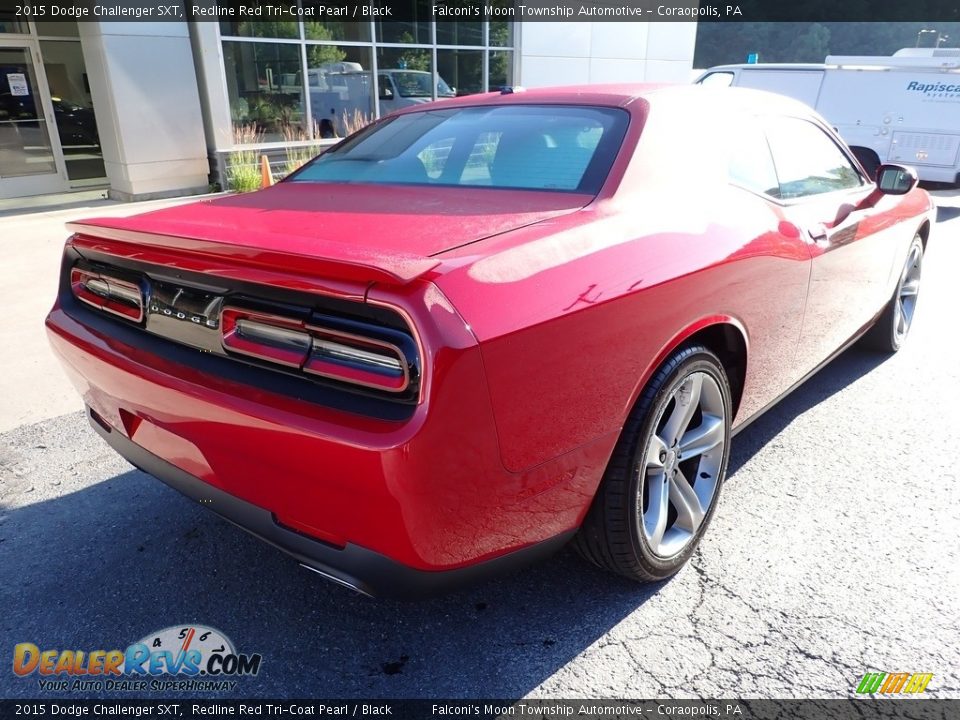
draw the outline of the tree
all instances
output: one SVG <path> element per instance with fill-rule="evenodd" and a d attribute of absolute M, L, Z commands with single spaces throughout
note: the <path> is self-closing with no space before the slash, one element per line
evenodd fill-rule
<path fill-rule="evenodd" d="M 348 55 L 337 46 L 325 45 L 310 45 L 307 50 L 308 68 L 319 68 L 329 63 L 333 63 L 342 62 Z"/>
<path fill-rule="evenodd" d="M 431 54 L 428 50 L 412 48 L 404 48 L 398 58 L 398 65 L 405 69 L 431 72 Z M 404 31 L 399 38 L 399 42 L 404 43 L 414 43 L 414 38 L 408 31 Z"/>
<path fill-rule="evenodd" d="M 513 53 L 509 51 L 491 51 L 489 59 L 489 90 L 495 90 L 502 86 L 513 84 L 513 75 L 512 71 Z M 511 28 L 507 22 L 499 21 L 491 21 L 489 25 L 489 40 L 491 45 L 498 47 L 505 47 L 511 45 Z"/>
<path fill-rule="evenodd" d="M 347 57 L 347 53 L 336 46 L 330 45 L 308 45 L 307 52 L 308 68 L 318 68 L 330 63 L 342 62 Z M 334 39 L 330 30 L 322 24 L 317 22 L 311 22 L 306 24 L 307 36 L 312 40 L 320 40 L 325 41 Z"/>

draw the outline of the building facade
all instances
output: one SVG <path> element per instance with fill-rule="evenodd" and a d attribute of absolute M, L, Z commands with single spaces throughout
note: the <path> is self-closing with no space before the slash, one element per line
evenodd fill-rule
<path fill-rule="evenodd" d="M 390 111 L 442 97 L 484 92 L 502 87 L 613 82 L 688 82 L 692 66 L 696 23 L 570 22 L 431 21 L 429 4 L 414 0 L 425 19 L 402 22 L 234 22 L 36 22 L 17 18 L 7 0 L 0 0 L 0 199 L 103 187 L 121 199 L 140 199 L 206 191 L 211 181 L 227 184 L 227 171 L 238 158 L 266 154 L 279 168 Z"/>

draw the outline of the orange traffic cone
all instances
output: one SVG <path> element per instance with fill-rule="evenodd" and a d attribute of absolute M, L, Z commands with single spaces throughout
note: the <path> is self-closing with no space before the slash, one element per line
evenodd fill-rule
<path fill-rule="evenodd" d="M 268 159 L 266 155 L 261 155 L 261 187 L 266 188 L 272 186 L 273 182 L 273 178 L 272 173 Z"/>

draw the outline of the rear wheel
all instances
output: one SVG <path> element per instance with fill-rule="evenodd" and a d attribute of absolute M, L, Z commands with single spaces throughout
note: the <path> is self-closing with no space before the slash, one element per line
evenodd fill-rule
<path fill-rule="evenodd" d="M 908 334 L 913 322 L 920 286 L 924 248 L 920 236 L 915 236 L 910 246 L 904 266 L 893 297 L 875 324 L 864 337 L 864 345 L 881 352 L 894 353 L 900 349 Z"/>
<path fill-rule="evenodd" d="M 586 558 L 601 567 L 639 581 L 656 581 L 675 574 L 693 553 L 714 512 L 727 467 L 730 444 L 730 386 L 720 360 L 704 346 L 684 347 L 668 359 L 649 382 L 627 421 L 590 510 L 573 545 Z"/>

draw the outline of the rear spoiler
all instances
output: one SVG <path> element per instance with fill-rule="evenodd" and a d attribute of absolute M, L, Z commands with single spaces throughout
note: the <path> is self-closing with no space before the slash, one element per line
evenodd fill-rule
<path fill-rule="evenodd" d="M 228 261 L 232 264 L 318 277 L 367 283 L 380 281 L 396 285 L 405 285 L 422 276 L 439 265 L 440 261 L 432 258 L 331 241 L 311 240 L 298 246 L 287 239 L 283 242 L 268 233 L 252 232 L 224 241 L 211 236 L 221 229 L 198 226 L 195 236 L 152 232 L 131 227 L 138 218 L 98 218 L 66 224 L 67 229 L 84 239 L 83 245 L 95 248 L 97 239 L 175 251 L 179 255 Z"/>

